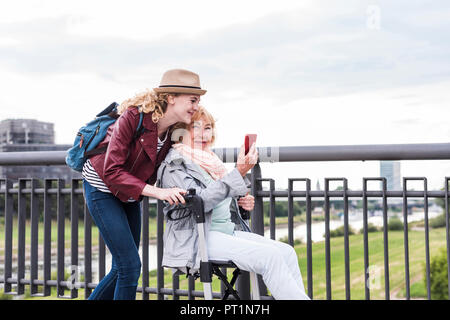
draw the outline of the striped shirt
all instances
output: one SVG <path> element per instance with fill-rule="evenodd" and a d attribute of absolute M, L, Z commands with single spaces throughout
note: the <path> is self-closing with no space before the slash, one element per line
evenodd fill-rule
<path fill-rule="evenodd" d="M 84 163 L 82 171 L 82 178 L 86 180 L 89 184 L 96 188 L 100 191 L 108 193 L 112 193 L 111 192 L 107 187 L 103 181 L 99 176 L 93 167 L 90 161 L 90 159 L 89 159 Z M 157 152 L 161 151 L 160 150 L 163 146 L 167 138 L 168 134 L 168 130 L 167 130 L 163 141 L 162 139 L 162 142 L 158 136 Z M 134 199 L 131 198 L 127 201 L 130 202 L 136 201 Z"/>

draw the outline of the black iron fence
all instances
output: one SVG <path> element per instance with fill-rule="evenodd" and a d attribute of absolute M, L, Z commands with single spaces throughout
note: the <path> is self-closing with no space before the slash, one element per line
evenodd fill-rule
<path fill-rule="evenodd" d="M 442 199 L 444 204 L 445 228 L 445 237 L 442 242 L 446 245 L 447 273 L 449 269 L 450 247 L 449 234 L 448 177 L 443 178 L 445 190 L 429 190 L 426 177 L 403 177 L 403 190 L 387 190 L 387 181 L 384 177 L 363 178 L 363 190 L 349 190 L 347 178 L 325 178 L 324 190 L 312 190 L 310 178 L 289 178 L 287 190 L 275 190 L 275 179 L 263 177 L 259 163 L 251 172 L 251 192 L 255 197 L 255 207 L 252 213 L 251 224 L 253 232 L 276 239 L 277 227 L 276 206 L 277 200 L 287 202 L 287 242 L 294 246 L 295 215 L 294 204 L 300 202 L 304 205 L 306 233 L 305 250 L 306 270 L 302 269 L 308 295 L 315 299 L 315 284 L 321 281 L 325 290 L 325 299 L 331 299 L 336 285 L 333 280 L 333 275 L 343 272 L 345 296 L 341 299 L 351 299 L 354 286 L 351 276 L 353 265 L 350 247 L 351 231 L 349 220 L 349 210 L 353 200 L 362 201 L 362 238 L 357 238 L 362 243 L 364 298 L 371 299 L 370 248 L 369 230 L 370 200 L 378 200 L 382 219 L 382 246 L 384 282 L 384 299 L 391 299 L 390 233 L 388 226 L 388 199 L 400 199 L 396 202 L 403 220 L 403 270 L 405 298 L 411 299 L 409 215 L 409 203 L 418 199 L 422 201 L 424 226 L 423 235 L 426 297 L 431 300 L 429 199 Z M 4 237 L 0 251 L 0 281 L 6 294 L 23 295 L 27 285 L 32 296 L 50 296 L 52 287 L 56 287 L 57 297 L 77 298 L 79 288 L 84 289 L 84 298 L 88 297 L 96 285 L 93 268 L 98 270 L 96 278 L 101 279 L 106 273 L 107 250 L 100 235 L 96 230 L 83 200 L 81 180 L 75 179 L 68 183 L 60 179 L 48 179 L 40 180 L 29 178 L 16 181 L 0 179 L 0 205 Z M 260 161 L 281 162 L 300 161 L 411 160 L 427 160 L 450 159 L 450 144 L 411 144 L 407 145 L 379 145 L 259 148 Z M 174 299 L 184 296 L 190 299 L 203 296 L 203 292 L 196 289 L 196 281 L 190 276 L 187 289 L 180 289 L 180 276 L 170 276 L 171 284 L 165 283 L 167 276 L 161 266 L 164 223 L 161 203 L 152 203 L 147 197 L 142 202 L 142 218 L 141 247 L 142 273 L 138 290 L 144 299 L 154 298 L 163 299 L 169 296 Z M 65 152 L 12 152 L 0 154 L 0 165 L 64 165 Z M 332 268 L 332 207 L 337 200 L 340 204 L 343 227 L 343 268 Z M 323 208 L 324 237 L 323 241 L 324 261 L 313 260 L 316 248 L 312 238 L 313 218 L 313 203 L 320 201 Z M 151 272 L 151 263 L 149 231 L 150 215 L 156 210 L 156 271 Z M 216 153 L 226 162 L 235 162 L 238 149 L 215 149 Z M 237 285 L 242 297 L 249 298 L 249 277 L 244 273 Z M 423 181 L 423 191 L 408 190 L 409 181 Z M 314 263 L 323 263 L 324 274 L 318 271 L 320 279 L 315 276 Z M 368 184 L 373 181 L 381 182 L 380 190 L 369 191 Z M 261 281 L 260 286 L 264 299 L 271 299 Z M 330 183 L 341 183 L 339 190 L 330 190 Z M 304 184 L 302 190 L 294 190 L 294 182 Z M 450 279 L 447 275 L 445 285 L 450 293 Z M 70 232 L 70 244 L 66 243 L 65 232 Z M 80 260 L 83 268 L 83 278 L 79 274 Z M 156 275 L 156 282 L 152 287 L 150 279 Z M 268 216 L 267 229 L 264 222 L 264 215 Z M 213 297 L 220 298 L 221 292 L 215 292 Z M 66 226 L 66 220 L 70 220 L 70 226 Z M 56 229 L 52 224 L 56 219 Z"/>

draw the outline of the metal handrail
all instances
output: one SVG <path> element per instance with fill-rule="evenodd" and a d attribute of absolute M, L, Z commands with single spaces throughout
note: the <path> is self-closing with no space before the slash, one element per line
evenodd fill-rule
<path fill-rule="evenodd" d="M 355 161 L 378 160 L 439 160 L 450 159 L 450 143 L 426 143 L 422 144 L 390 144 L 368 145 L 336 145 L 314 146 L 292 146 L 258 147 L 259 157 L 259 162 L 284 162 L 307 161 Z M 29 151 L 25 152 L 4 152 L 0 154 L 0 166 L 35 165 L 65 165 L 65 159 L 67 151 Z M 213 151 L 225 162 L 236 162 L 239 148 L 214 148 Z"/>

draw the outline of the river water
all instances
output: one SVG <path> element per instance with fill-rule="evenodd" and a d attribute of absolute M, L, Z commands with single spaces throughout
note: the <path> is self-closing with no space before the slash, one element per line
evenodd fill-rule
<path fill-rule="evenodd" d="M 317 222 L 311 224 L 311 238 L 313 242 L 322 241 L 324 240 L 325 228 L 325 222 Z M 356 211 L 354 212 L 349 212 L 349 225 L 357 232 L 363 228 L 363 211 Z M 300 239 L 303 244 L 307 242 L 306 224 L 302 224 L 295 227 L 293 234 L 294 239 Z M 368 222 L 378 227 L 383 226 L 383 221 L 382 212 L 380 211 L 368 217 Z M 407 217 L 408 222 L 418 221 L 424 219 L 424 212 L 415 211 Z M 276 228 L 275 233 L 275 238 L 279 240 L 288 236 L 288 227 Z M 433 218 L 443 213 L 441 208 L 434 206 L 429 208 L 428 215 L 429 219 Z M 336 229 L 344 225 L 343 217 L 341 220 L 330 220 L 330 230 Z M 403 223 L 403 214 L 399 214 L 398 217 Z M 266 231 L 265 236 L 270 238 L 270 233 Z"/>

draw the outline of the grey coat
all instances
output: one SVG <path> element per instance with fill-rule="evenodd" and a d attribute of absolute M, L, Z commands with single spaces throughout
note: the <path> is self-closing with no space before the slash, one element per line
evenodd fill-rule
<path fill-rule="evenodd" d="M 172 148 L 160 166 L 157 173 L 157 185 L 162 188 L 169 188 L 176 187 L 185 189 L 196 188 L 196 194 L 200 196 L 204 203 L 206 240 L 208 237 L 208 233 L 211 222 L 211 213 L 215 206 L 228 197 L 233 197 L 230 207 L 233 222 L 235 223 L 235 229 L 250 231 L 247 225 L 240 216 L 236 198 L 238 196 L 244 196 L 248 191 L 248 186 L 249 182 L 247 178 L 243 178 L 237 169 L 235 168 L 221 179 L 208 183 L 203 176 L 200 167 L 196 164 L 189 160 L 184 158 L 179 152 Z M 167 216 L 168 211 L 176 207 L 167 203 L 163 210 L 166 223 L 163 240 L 164 246 L 162 265 L 166 267 L 179 268 L 187 267 L 192 270 L 198 270 L 200 262 L 200 255 L 198 254 L 198 234 L 196 222 L 192 214 L 184 218 L 177 220 L 169 220 Z M 182 217 L 188 214 L 187 209 L 176 210 L 172 214 L 172 218 L 177 218 Z"/>

